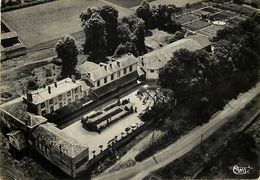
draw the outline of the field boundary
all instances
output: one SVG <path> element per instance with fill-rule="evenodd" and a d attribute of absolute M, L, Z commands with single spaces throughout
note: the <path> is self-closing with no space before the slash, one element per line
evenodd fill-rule
<path fill-rule="evenodd" d="M 33 6 L 45 3 L 56 1 L 57 0 L 35 0 L 37 1 L 22 3 L 17 5 L 9 6 L 2 8 L 1 9 L 2 12 L 6 12 L 19 9 Z"/>

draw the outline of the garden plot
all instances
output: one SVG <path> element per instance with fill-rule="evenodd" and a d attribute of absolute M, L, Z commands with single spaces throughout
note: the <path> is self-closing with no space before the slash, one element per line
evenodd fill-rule
<path fill-rule="evenodd" d="M 182 16 L 175 17 L 176 21 L 183 25 L 184 24 L 186 23 L 194 20 L 198 18 L 192 15 L 180 15 Z"/>
<path fill-rule="evenodd" d="M 224 21 L 237 15 L 238 14 L 228 11 L 223 11 L 221 12 L 216 14 L 210 17 L 212 20 L 219 21 Z"/>
<path fill-rule="evenodd" d="M 204 28 L 198 31 L 200 33 L 208 37 L 209 38 L 214 38 L 212 37 L 216 36 L 218 30 L 220 30 L 224 29 L 225 26 L 211 25 L 209 26 Z"/>
<path fill-rule="evenodd" d="M 202 9 L 200 10 L 202 10 L 213 14 L 218 12 L 221 10 L 216 8 L 211 7 L 207 7 Z"/>
<path fill-rule="evenodd" d="M 184 25 L 184 27 L 192 31 L 196 31 L 205 27 L 209 26 L 211 24 L 204 20 L 196 20 L 198 21 L 194 21 L 190 23 Z"/>

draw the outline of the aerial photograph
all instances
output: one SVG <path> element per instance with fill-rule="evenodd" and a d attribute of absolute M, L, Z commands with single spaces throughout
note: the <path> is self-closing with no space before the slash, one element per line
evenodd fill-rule
<path fill-rule="evenodd" d="M 1 46 L 0 79 L 0 180 L 161 180 L 198 179 L 202 180 L 237 179 L 260 179 L 260 0 L 1 0 Z"/>

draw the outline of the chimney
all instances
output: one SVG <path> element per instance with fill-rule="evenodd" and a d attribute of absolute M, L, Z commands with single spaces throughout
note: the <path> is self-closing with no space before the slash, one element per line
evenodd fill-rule
<path fill-rule="evenodd" d="M 31 93 L 27 93 L 27 100 L 28 102 L 32 102 L 33 98 L 32 99 L 32 94 Z"/>
<path fill-rule="evenodd" d="M 51 88 L 52 87 L 48 86 L 48 93 L 51 94 Z"/>
<path fill-rule="evenodd" d="M 113 58 L 112 57 L 112 61 L 115 61 L 117 59 Z"/>
<path fill-rule="evenodd" d="M 76 83 L 76 80 L 75 75 L 71 75 L 72 82 L 75 83 Z"/>
<path fill-rule="evenodd" d="M 54 82 L 54 85 L 57 89 L 57 82 Z"/>
<path fill-rule="evenodd" d="M 44 90 L 46 86 L 44 83 L 43 86 Z"/>

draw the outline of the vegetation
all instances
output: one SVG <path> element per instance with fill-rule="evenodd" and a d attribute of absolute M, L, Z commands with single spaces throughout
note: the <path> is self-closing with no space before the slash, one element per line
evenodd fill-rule
<path fill-rule="evenodd" d="M 181 9 L 176 7 L 175 5 L 159 5 L 158 7 L 154 6 L 153 5 L 152 9 L 147 1 L 143 1 L 141 5 L 141 6 L 138 7 L 136 11 L 137 16 L 143 19 L 144 20 L 146 29 L 153 29 L 158 28 L 161 30 L 167 31 L 168 32 L 173 33 L 177 31 L 181 30 L 181 25 L 175 21 L 175 19 L 173 17 L 174 14 L 181 12 Z"/>
<path fill-rule="evenodd" d="M 58 56 L 62 61 L 62 69 L 61 74 L 64 78 L 75 74 L 75 69 L 77 62 L 77 60 L 78 50 L 73 37 L 67 35 L 60 38 L 57 43 L 55 48 Z"/>

